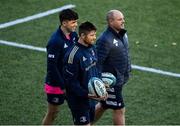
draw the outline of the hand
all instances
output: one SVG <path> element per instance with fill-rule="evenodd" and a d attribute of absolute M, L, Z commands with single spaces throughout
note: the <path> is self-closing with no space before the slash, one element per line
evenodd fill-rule
<path fill-rule="evenodd" d="M 93 99 L 98 97 L 94 94 L 88 94 L 88 97 Z"/>
<path fill-rule="evenodd" d="M 107 95 L 100 97 L 93 94 L 88 94 L 88 97 L 95 100 L 100 101 L 105 101 L 108 97 L 108 93 L 105 94 Z"/>
<path fill-rule="evenodd" d="M 105 88 L 110 88 L 109 84 L 108 84 L 105 82 L 104 81 Z"/>
<path fill-rule="evenodd" d="M 102 97 L 102 98 L 104 102 L 108 97 L 108 93 L 106 92 L 105 96 Z"/>
<path fill-rule="evenodd" d="M 105 86 L 105 88 L 110 88 L 110 87 L 107 81 L 103 81 L 103 82 Z"/>

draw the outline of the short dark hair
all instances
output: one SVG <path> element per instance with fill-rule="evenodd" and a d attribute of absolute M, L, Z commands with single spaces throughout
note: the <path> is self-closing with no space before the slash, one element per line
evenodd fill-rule
<path fill-rule="evenodd" d="M 89 32 L 94 30 L 95 32 L 97 30 L 95 26 L 96 25 L 94 25 L 90 22 L 87 21 L 85 22 L 81 24 L 80 23 L 79 30 L 79 37 L 82 33 L 86 34 L 90 33 Z"/>
<path fill-rule="evenodd" d="M 78 14 L 74 11 L 70 9 L 66 9 L 62 11 L 59 13 L 59 18 L 61 25 L 64 20 L 70 20 L 68 21 L 73 20 L 77 20 L 78 18 Z"/>

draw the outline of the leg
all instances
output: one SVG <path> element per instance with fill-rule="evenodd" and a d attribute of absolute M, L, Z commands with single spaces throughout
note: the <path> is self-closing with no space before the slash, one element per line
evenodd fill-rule
<path fill-rule="evenodd" d="M 59 105 L 55 105 L 48 103 L 48 107 L 47 112 L 42 122 L 42 125 L 52 125 L 53 122 L 57 116 L 57 114 L 59 110 Z"/>
<path fill-rule="evenodd" d="M 121 108 L 123 109 L 119 109 L 113 110 L 113 124 L 116 125 L 123 125 L 124 126 L 125 124 L 125 108 Z"/>
<path fill-rule="evenodd" d="M 47 98 L 48 104 L 47 112 L 42 122 L 43 125 L 52 125 L 54 120 L 55 120 L 56 117 L 59 110 L 59 106 L 64 103 L 64 95 L 62 94 L 63 95 L 59 94 L 61 95 L 53 94 L 47 94 Z"/>
<path fill-rule="evenodd" d="M 95 114 L 94 121 L 91 123 L 93 124 L 99 120 L 105 111 L 106 109 L 103 108 L 101 103 L 99 102 L 96 106 L 95 110 Z"/>
<path fill-rule="evenodd" d="M 125 125 L 125 107 L 122 94 L 122 86 L 118 86 L 111 88 L 107 89 L 108 94 L 108 98 L 105 103 L 105 106 L 108 108 L 113 110 L 113 124 L 116 125 Z"/>

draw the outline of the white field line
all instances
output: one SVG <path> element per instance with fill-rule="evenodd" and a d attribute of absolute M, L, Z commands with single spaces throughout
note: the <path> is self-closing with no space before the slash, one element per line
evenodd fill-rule
<path fill-rule="evenodd" d="M 178 73 L 174 73 L 166 71 L 165 71 L 158 69 L 145 67 L 136 65 L 132 65 L 132 68 L 135 69 L 142 71 L 146 71 L 154 73 L 158 73 L 159 74 L 171 76 L 180 78 L 180 74 Z"/>
<path fill-rule="evenodd" d="M 38 47 L 33 46 L 24 44 L 21 44 L 13 42 L 8 41 L 0 40 L 0 44 L 11 46 L 14 46 L 15 47 L 27 49 L 34 50 L 42 52 L 46 52 L 46 48 Z"/>
<path fill-rule="evenodd" d="M 132 68 L 135 69 L 142 71 L 145 71 L 155 73 L 169 76 L 176 77 L 180 78 L 180 74 L 178 73 L 174 73 L 166 71 L 160 70 L 158 69 L 145 67 L 136 65 L 132 65 Z M 21 44 L 13 42 L 6 41 L 2 40 L 0 40 L 0 44 L 11 46 L 17 47 L 20 48 L 28 49 L 33 50 L 44 52 L 46 52 L 46 48 L 32 46 L 30 45 Z"/>
<path fill-rule="evenodd" d="M 6 23 L 0 24 L 0 29 L 6 28 L 17 24 L 30 21 L 36 19 L 47 16 L 51 14 L 53 14 L 61 11 L 65 9 L 75 8 L 74 7 L 76 6 L 74 5 L 69 4 L 69 5 L 62 6 L 62 7 L 50 10 L 40 13 L 34 15 L 19 19 L 12 21 Z"/>

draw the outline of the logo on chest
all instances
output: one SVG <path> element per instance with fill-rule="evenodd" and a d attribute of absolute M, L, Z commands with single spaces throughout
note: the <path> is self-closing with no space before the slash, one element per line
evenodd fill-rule
<path fill-rule="evenodd" d="M 68 46 L 65 42 L 64 47 L 65 48 L 69 47 Z"/>
<path fill-rule="evenodd" d="M 87 59 L 87 58 L 83 56 L 83 61 L 86 61 Z"/>
<path fill-rule="evenodd" d="M 118 46 L 118 42 L 115 38 L 113 41 L 113 44 L 116 46 Z"/>

